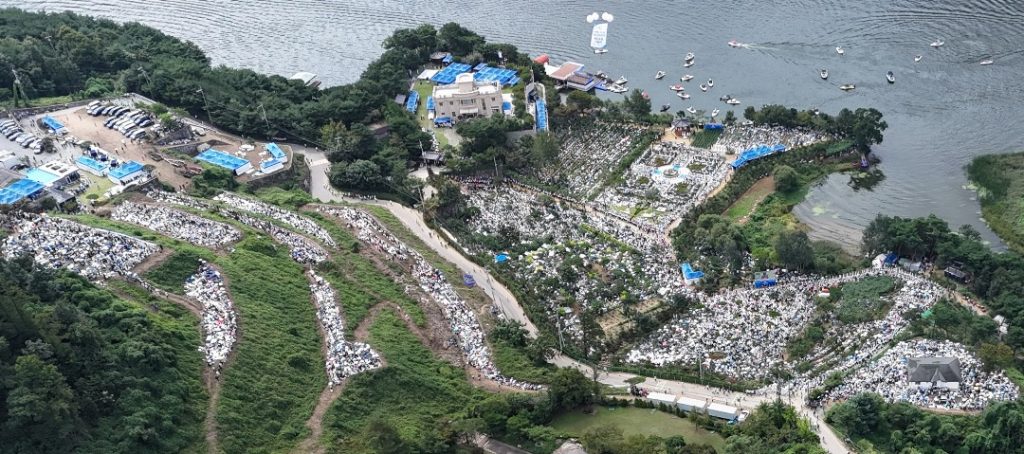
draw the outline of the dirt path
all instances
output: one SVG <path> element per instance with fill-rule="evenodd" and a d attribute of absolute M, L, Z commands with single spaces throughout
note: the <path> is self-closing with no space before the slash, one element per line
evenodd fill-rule
<path fill-rule="evenodd" d="M 140 276 L 144 274 L 151 269 L 160 264 L 161 264 L 175 252 L 173 248 L 163 248 L 155 254 L 148 257 L 133 269 L 133 271 Z"/>
<path fill-rule="evenodd" d="M 757 181 L 729 207 L 722 214 L 728 213 L 735 205 L 745 202 L 748 197 L 756 196 L 756 198 L 750 207 L 749 211 L 736 221 L 738 224 L 742 225 L 748 222 L 751 214 L 755 211 L 758 206 L 766 197 L 774 192 L 775 188 L 774 177 L 768 176 Z"/>
<path fill-rule="evenodd" d="M 325 448 L 321 442 L 321 438 L 323 434 L 323 419 L 326 413 L 333 403 L 341 394 L 346 384 L 347 380 L 337 385 L 325 387 L 318 398 L 317 403 L 312 414 L 306 424 L 310 431 L 309 436 L 300 443 L 292 452 L 298 454 L 304 454 L 308 453 L 321 454 L 325 453 Z"/>

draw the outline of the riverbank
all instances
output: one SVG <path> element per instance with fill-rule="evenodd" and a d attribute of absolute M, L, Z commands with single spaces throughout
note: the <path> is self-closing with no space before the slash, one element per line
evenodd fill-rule
<path fill-rule="evenodd" d="M 1007 246 L 1019 252 L 1024 251 L 1024 206 L 1019 202 L 1024 196 L 1024 152 L 1010 154 L 978 156 L 966 167 L 967 175 L 972 184 L 976 188 L 981 207 L 983 219 L 996 234 L 1006 242 Z"/>

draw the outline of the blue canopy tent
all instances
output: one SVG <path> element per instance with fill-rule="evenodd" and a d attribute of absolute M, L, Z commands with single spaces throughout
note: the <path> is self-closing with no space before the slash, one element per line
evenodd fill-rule
<path fill-rule="evenodd" d="M 548 131 L 548 122 L 546 105 L 544 99 L 538 99 L 535 104 L 536 112 L 536 127 L 537 131 Z"/>
<path fill-rule="evenodd" d="M 433 96 L 428 96 L 426 103 L 426 107 L 428 111 L 434 111 L 435 109 L 435 102 Z"/>
<path fill-rule="evenodd" d="M 509 256 L 505 253 L 500 253 L 496 255 L 495 256 L 495 263 L 501 264 L 506 262 L 509 260 Z"/>
<path fill-rule="evenodd" d="M 733 169 L 737 169 L 754 160 L 777 153 L 786 151 L 786 147 L 781 144 L 777 144 L 771 147 L 764 145 L 748 149 L 741 153 L 732 164 Z"/>
<path fill-rule="evenodd" d="M 414 91 L 410 91 L 406 101 L 405 107 L 410 113 L 415 113 L 418 107 L 419 96 L 418 92 Z"/>
<path fill-rule="evenodd" d="M 773 271 L 766 271 L 762 272 L 755 273 L 754 284 L 755 289 L 765 288 L 777 285 L 777 277 Z"/>
<path fill-rule="evenodd" d="M 689 283 L 701 279 L 704 275 L 703 271 L 698 271 L 693 269 L 689 262 L 680 264 L 680 268 L 685 280 Z"/>
<path fill-rule="evenodd" d="M 470 72 L 472 68 L 470 65 L 461 63 L 452 63 L 431 77 L 431 81 L 441 85 L 446 85 L 454 83 L 459 74 Z"/>
<path fill-rule="evenodd" d="M 720 130 L 724 129 L 724 128 L 723 124 L 719 123 L 707 123 L 703 126 L 705 130 Z"/>
<path fill-rule="evenodd" d="M 454 57 L 450 54 L 447 54 L 442 60 L 443 63 L 445 64 L 449 64 L 453 62 L 454 61 Z"/>
<path fill-rule="evenodd" d="M 50 129 L 57 134 L 63 134 L 67 132 L 64 125 L 52 117 L 48 115 L 43 117 L 42 122 Z"/>
<path fill-rule="evenodd" d="M 453 120 L 449 117 L 439 117 L 434 119 L 434 124 L 437 125 L 451 125 Z"/>
<path fill-rule="evenodd" d="M 894 253 L 891 252 L 887 254 L 883 263 L 883 266 L 889 267 L 890 266 L 895 266 L 898 260 L 898 255 Z"/>

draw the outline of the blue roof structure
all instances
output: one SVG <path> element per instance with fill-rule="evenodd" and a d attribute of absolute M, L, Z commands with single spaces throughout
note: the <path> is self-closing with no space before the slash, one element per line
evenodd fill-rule
<path fill-rule="evenodd" d="M 23 199 L 24 197 L 17 193 L 6 188 L 2 188 L 0 191 L 0 205 L 8 205 L 13 204 Z"/>
<path fill-rule="evenodd" d="M 82 155 L 76 159 L 76 163 L 100 173 L 105 172 L 109 168 L 109 164 L 103 163 L 100 162 L 87 156 Z"/>
<path fill-rule="evenodd" d="M 32 197 L 40 192 L 44 189 L 44 185 L 29 179 L 21 179 L 0 190 L 0 204 L 11 204 L 16 203 L 26 198 Z"/>
<path fill-rule="evenodd" d="M 419 97 L 419 93 L 415 91 L 410 91 L 406 101 L 405 108 L 410 112 L 415 113 L 417 109 L 418 105 Z"/>
<path fill-rule="evenodd" d="M 269 143 L 266 145 L 266 149 L 275 160 L 281 160 L 286 159 L 286 155 L 284 151 L 275 143 Z"/>
<path fill-rule="evenodd" d="M 483 63 L 475 67 L 474 80 L 480 82 L 499 81 L 503 86 L 510 85 L 514 85 L 519 82 L 518 72 L 514 70 L 510 69 L 489 67 Z"/>
<path fill-rule="evenodd" d="M 111 177 L 120 180 L 130 175 L 143 170 L 143 165 L 135 161 L 127 161 L 117 167 L 110 170 L 108 174 Z"/>
<path fill-rule="evenodd" d="M 25 173 L 25 177 L 29 180 L 34 181 L 44 186 L 48 186 L 54 183 L 58 178 L 58 176 L 40 169 L 38 168 L 30 168 Z"/>
<path fill-rule="evenodd" d="M 781 144 L 777 144 L 771 147 L 764 145 L 746 150 L 732 163 L 732 168 L 737 169 L 754 160 L 777 153 L 786 151 L 786 147 Z"/>
<path fill-rule="evenodd" d="M 274 166 L 282 163 L 282 160 L 280 159 L 275 158 L 267 161 L 265 161 L 260 164 L 260 168 L 261 170 L 265 170 Z"/>
<path fill-rule="evenodd" d="M 536 129 L 539 131 L 544 131 L 548 130 L 548 122 L 546 105 L 543 99 L 538 99 L 535 106 L 536 110 Z"/>
<path fill-rule="evenodd" d="M 705 130 L 720 130 L 724 129 L 724 128 L 723 124 L 719 123 L 707 123 L 703 126 Z"/>
<path fill-rule="evenodd" d="M 433 96 L 428 96 L 426 104 L 427 111 L 431 111 L 435 110 L 435 102 Z"/>
<path fill-rule="evenodd" d="M 447 54 L 442 60 L 443 63 L 448 64 L 453 62 L 454 61 L 454 57 L 450 54 Z"/>
<path fill-rule="evenodd" d="M 504 103 L 503 101 L 502 108 L 503 112 L 507 112 L 512 110 L 512 103 L 507 101 L 505 101 Z"/>
<path fill-rule="evenodd" d="M 224 168 L 234 171 L 249 163 L 248 160 L 236 157 L 231 155 L 211 148 L 197 155 L 195 159 Z"/>
<path fill-rule="evenodd" d="M 430 78 L 434 83 L 445 85 L 454 83 L 459 74 L 470 72 L 472 68 L 470 65 L 461 63 L 452 63 Z"/>
<path fill-rule="evenodd" d="M 63 130 L 65 127 L 64 125 L 55 119 L 48 115 L 43 117 L 42 122 L 53 131 L 56 132 Z"/>
<path fill-rule="evenodd" d="M 885 266 L 892 266 L 896 264 L 898 260 L 898 255 L 894 253 L 890 252 L 885 258 L 884 263 Z"/>
<path fill-rule="evenodd" d="M 680 268 L 686 280 L 693 280 L 702 278 L 705 274 L 701 271 L 693 270 L 691 265 L 689 262 L 681 264 Z"/>
<path fill-rule="evenodd" d="M 439 117 L 434 119 L 434 123 L 437 124 L 451 124 L 453 120 L 449 117 Z"/>

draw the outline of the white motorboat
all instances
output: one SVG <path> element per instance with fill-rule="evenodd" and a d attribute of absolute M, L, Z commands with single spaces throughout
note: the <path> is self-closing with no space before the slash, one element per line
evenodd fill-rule
<path fill-rule="evenodd" d="M 685 90 L 685 87 L 683 85 L 679 84 L 674 84 L 676 85 L 669 86 L 670 90 L 677 91 L 681 91 Z"/>
<path fill-rule="evenodd" d="M 708 79 L 707 84 L 708 87 L 710 88 L 714 86 L 714 83 L 712 79 Z"/>
<path fill-rule="evenodd" d="M 914 61 L 915 63 L 920 62 L 923 58 L 923 56 L 922 55 L 918 55 L 914 57 Z"/>
<path fill-rule="evenodd" d="M 823 68 L 819 70 L 821 79 L 826 80 L 827 80 L 829 75 L 828 70 Z"/>
<path fill-rule="evenodd" d="M 695 59 L 695 55 L 691 52 L 690 52 L 686 54 L 684 60 L 687 61 L 692 61 Z"/>
<path fill-rule="evenodd" d="M 604 72 L 600 70 L 595 73 L 596 77 L 603 80 L 610 80 L 609 76 Z"/>
<path fill-rule="evenodd" d="M 693 66 L 694 65 L 694 61 L 691 60 L 684 63 L 684 67 L 688 68 Z"/>
<path fill-rule="evenodd" d="M 733 48 L 738 48 L 743 46 L 743 44 L 734 39 L 728 42 L 728 45 Z"/>
<path fill-rule="evenodd" d="M 613 84 L 607 88 L 607 91 L 614 93 L 624 93 L 629 90 L 628 89 L 620 85 Z"/>
<path fill-rule="evenodd" d="M 981 65 L 985 66 L 994 64 L 994 61 L 991 59 L 985 59 L 978 63 Z"/>
<path fill-rule="evenodd" d="M 694 107 L 690 106 L 685 110 L 691 114 L 696 114 L 697 112 L 697 111 Z"/>
<path fill-rule="evenodd" d="M 893 84 L 895 83 L 895 79 L 894 74 L 892 71 L 888 71 L 886 74 L 886 78 L 889 84 Z"/>
<path fill-rule="evenodd" d="M 845 85 L 841 85 L 839 88 L 844 91 L 850 91 L 855 89 L 856 88 L 854 84 L 843 84 Z"/>
<path fill-rule="evenodd" d="M 687 74 L 683 76 L 679 79 L 683 82 L 686 82 L 691 80 L 695 77 L 693 75 Z"/>
<path fill-rule="evenodd" d="M 737 105 L 741 103 L 740 101 L 734 98 L 731 98 L 725 102 L 728 104 L 731 105 Z"/>
<path fill-rule="evenodd" d="M 937 48 L 941 47 L 945 44 L 943 40 L 939 39 L 938 39 L 930 44 L 930 46 L 933 48 Z"/>
<path fill-rule="evenodd" d="M 714 109 L 711 113 L 711 117 L 713 118 L 717 116 L 719 113 L 720 112 L 719 109 Z"/>
<path fill-rule="evenodd" d="M 655 80 L 659 80 L 665 77 L 666 73 L 663 71 L 658 71 L 655 76 Z"/>
<path fill-rule="evenodd" d="M 597 54 L 603 54 L 608 52 L 609 51 L 605 48 L 597 48 L 599 49 L 594 49 L 594 53 Z"/>
<path fill-rule="evenodd" d="M 732 99 L 732 96 L 728 94 L 721 96 L 719 99 L 724 102 L 725 101 L 729 101 L 727 100 Z"/>
<path fill-rule="evenodd" d="M 615 84 L 620 85 L 625 85 L 628 83 L 628 79 L 624 76 L 621 76 L 617 81 L 616 79 Z"/>
<path fill-rule="evenodd" d="M 702 92 L 706 92 L 708 89 L 708 87 L 704 84 L 700 84 L 699 87 Z"/>
<path fill-rule="evenodd" d="M 677 96 L 682 99 L 689 99 L 691 95 L 682 91 L 678 91 L 680 92 L 677 92 Z"/>
<path fill-rule="evenodd" d="M 845 54 L 845 50 L 840 46 L 837 46 L 836 48 L 835 46 L 835 50 L 838 55 L 843 55 Z"/>

